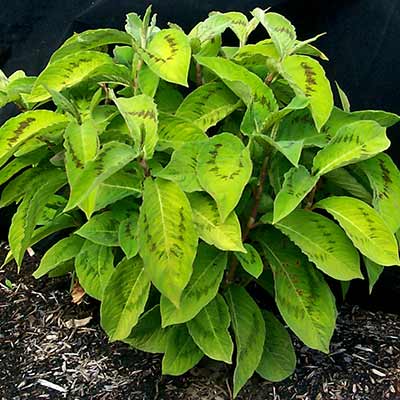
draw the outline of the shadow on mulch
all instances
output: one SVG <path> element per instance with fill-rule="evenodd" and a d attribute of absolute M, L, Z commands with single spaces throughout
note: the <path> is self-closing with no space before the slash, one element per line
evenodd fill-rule
<path fill-rule="evenodd" d="M 161 377 L 161 357 L 133 350 L 121 343 L 109 343 L 98 323 L 98 304 L 87 299 L 79 305 L 72 304 L 69 292 L 69 282 L 67 278 L 43 279 L 37 281 L 29 275 L 38 265 L 37 257 L 27 257 L 20 275 L 15 274 L 15 264 L 0 269 L 0 400 L 41 399 L 162 400 L 225 400 L 231 398 L 230 368 L 207 360 L 182 377 Z M 290 378 L 280 383 L 271 383 L 254 376 L 242 391 L 238 400 L 287 400 L 291 399 L 314 400 L 374 400 L 387 399 L 400 400 L 400 316 L 362 310 L 357 307 L 343 306 L 339 315 L 337 328 L 331 346 L 331 354 L 325 355 L 309 349 L 294 339 L 298 360 L 297 372 Z M 80 321 L 92 316 L 88 325 L 77 327 Z M 0 261 L 4 258 L 6 250 L 4 244 L 0 249 Z M 11 290 L 5 283 L 6 278 L 14 284 Z"/>

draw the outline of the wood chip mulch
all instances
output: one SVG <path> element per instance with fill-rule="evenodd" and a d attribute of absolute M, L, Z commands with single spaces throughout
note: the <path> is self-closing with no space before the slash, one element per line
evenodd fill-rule
<path fill-rule="evenodd" d="M 74 399 L 129 400 L 228 400 L 231 393 L 230 369 L 210 360 L 203 360 L 200 365 L 181 377 L 160 376 L 161 356 L 138 352 L 121 343 L 109 343 L 98 322 L 98 304 L 86 298 L 80 305 L 72 304 L 69 292 L 69 279 L 61 278 L 35 280 L 30 274 L 38 266 L 38 257 L 27 256 L 20 275 L 15 274 L 15 264 L 0 268 L 0 400 Z M 354 400 L 376 400 L 385 399 L 400 400 L 400 316 L 363 310 L 353 306 L 343 306 L 340 311 L 337 328 L 331 347 L 331 353 L 327 355 L 311 350 L 295 340 L 298 362 L 296 373 L 290 378 L 280 383 L 266 382 L 256 376 L 245 386 L 238 399 L 243 400 Z M 3 243 L 0 247 L 0 262 L 5 257 L 6 247 Z"/>

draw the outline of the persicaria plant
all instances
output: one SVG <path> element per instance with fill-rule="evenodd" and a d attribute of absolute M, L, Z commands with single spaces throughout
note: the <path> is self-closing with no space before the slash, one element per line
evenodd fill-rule
<path fill-rule="evenodd" d="M 318 60 L 327 57 L 311 44 L 316 38 L 298 41 L 294 27 L 283 16 L 256 8 L 250 20 L 239 12 L 213 13 L 187 34 L 176 24 L 160 30 L 149 8 L 143 19 L 134 13 L 127 15 L 126 32 L 110 29 L 90 30 L 70 37 L 54 54 L 39 77 L 26 77 L 22 70 L 0 80 L 0 104 L 15 102 L 22 112 L 0 127 L 0 184 L 4 184 L 0 205 L 18 204 L 9 232 L 10 251 L 6 263 L 14 259 L 20 267 L 26 249 L 58 231 L 61 238 L 45 254 L 33 276 L 71 274 L 88 295 L 101 301 L 101 324 L 111 341 L 121 340 L 143 351 L 163 353 L 162 373 L 176 375 L 185 373 L 205 356 L 234 365 L 233 385 L 235 397 L 254 372 L 271 381 L 280 381 L 292 373 L 297 362 L 286 326 L 307 346 L 328 353 L 337 314 L 334 297 L 325 276 L 338 280 L 345 290 L 350 280 L 368 277 L 371 289 L 385 266 L 400 265 L 396 233 L 400 226 L 400 173 L 389 156 L 383 153 L 390 145 L 384 129 L 398 122 L 398 115 L 380 111 L 350 111 L 346 95 L 339 89 L 341 108 L 334 107 L 331 87 Z M 221 35 L 230 28 L 238 38 L 238 47 L 222 46 Z M 248 45 L 248 37 L 258 25 L 266 30 L 266 40 Z"/>

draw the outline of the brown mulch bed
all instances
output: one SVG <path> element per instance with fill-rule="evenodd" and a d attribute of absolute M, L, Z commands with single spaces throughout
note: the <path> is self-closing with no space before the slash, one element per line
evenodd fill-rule
<path fill-rule="evenodd" d="M 15 272 L 15 264 L 0 269 L 0 400 L 41 399 L 55 399 L 148 400 L 152 399 L 185 400 L 225 400 L 231 397 L 230 369 L 208 359 L 182 377 L 162 377 L 160 373 L 161 356 L 142 353 L 132 349 L 121 343 L 109 344 L 98 323 L 98 304 L 86 298 L 80 305 L 71 304 L 68 278 L 43 279 L 36 281 L 30 275 L 38 263 L 38 258 L 28 256 L 19 276 Z M 363 310 L 357 307 L 343 306 L 339 315 L 337 329 L 332 342 L 330 356 L 308 349 L 295 339 L 298 361 L 296 373 L 290 378 L 278 384 L 264 381 L 256 376 L 247 384 L 238 398 L 242 400 L 287 400 L 291 399 L 312 400 L 372 400 L 389 399 L 400 400 L 400 316 Z M 0 248 L 0 261 L 5 257 L 6 248 L 4 244 Z M 12 289 L 7 288 L 6 279 L 13 283 Z"/>

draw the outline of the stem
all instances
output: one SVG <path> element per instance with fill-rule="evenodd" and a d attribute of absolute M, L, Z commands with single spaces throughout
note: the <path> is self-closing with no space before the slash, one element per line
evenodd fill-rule
<path fill-rule="evenodd" d="M 201 86 L 203 84 L 202 69 L 201 65 L 198 63 L 196 63 L 196 84 L 197 86 Z"/>
<path fill-rule="evenodd" d="M 316 192 L 317 188 L 318 189 L 320 180 L 314 186 L 311 191 L 306 197 L 306 204 L 304 209 L 307 210 L 311 210 L 313 206 Z"/>
<path fill-rule="evenodd" d="M 137 95 L 137 92 L 139 88 L 139 83 L 138 78 L 139 72 L 141 69 L 143 64 L 143 60 L 141 59 L 139 59 L 135 72 L 135 74 L 133 82 L 134 95 Z"/>
<path fill-rule="evenodd" d="M 150 169 L 148 165 L 146 160 L 143 157 L 139 162 L 139 163 L 142 167 L 144 171 L 145 177 L 149 177 L 150 175 Z"/>

